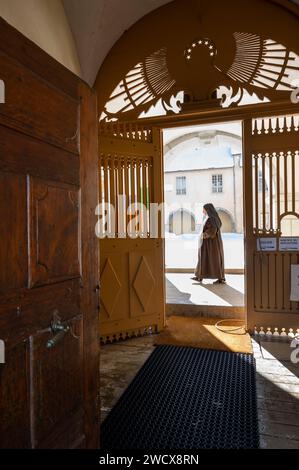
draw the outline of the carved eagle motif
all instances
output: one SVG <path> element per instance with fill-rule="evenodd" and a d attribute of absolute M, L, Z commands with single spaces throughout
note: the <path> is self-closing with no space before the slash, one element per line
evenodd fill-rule
<path fill-rule="evenodd" d="M 200 38 L 193 41 L 186 47 L 182 54 L 186 64 L 192 63 L 195 51 L 199 48 L 203 48 L 208 56 L 213 80 L 214 91 L 224 107 L 267 101 L 277 99 L 277 94 L 286 95 L 299 87 L 299 56 L 294 52 L 289 50 L 283 45 L 271 39 L 263 39 L 255 34 L 240 32 L 235 32 L 234 36 L 236 52 L 233 63 L 226 69 L 222 69 L 217 63 L 217 46 L 208 38 Z M 169 71 L 167 47 L 154 52 L 143 60 L 135 65 L 116 86 L 106 103 L 99 120 L 112 120 L 142 117 L 180 112 L 185 93 L 191 93 L 188 85 L 178 81 Z M 209 77 L 209 71 L 205 70 L 204 73 Z"/>

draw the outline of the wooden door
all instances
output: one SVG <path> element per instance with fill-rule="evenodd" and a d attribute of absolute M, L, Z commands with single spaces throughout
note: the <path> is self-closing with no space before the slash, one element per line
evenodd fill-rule
<path fill-rule="evenodd" d="M 103 342 L 159 331 L 164 325 L 164 245 L 163 234 L 164 218 L 162 205 L 163 199 L 163 172 L 161 134 L 160 130 L 135 124 L 111 124 L 103 124 L 100 128 L 99 146 L 100 150 L 99 166 L 100 170 L 100 203 L 109 205 L 105 219 L 100 215 L 99 226 L 101 259 L 100 264 L 101 305 L 100 318 L 100 335 Z M 160 205 L 161 212 L 158 227 L 156 223 L 158 219 L 153 203 Z M 138 223 L 133 222 L 137 214 Z"/>
<path fill-rule="evenodd" d="M 99 359 L 97 326 L 98 318 L 97 267 L 98 245 L 95 235 L 95 209 L 97 202 L 97 147 L 96 98 L 90 88 L 15 30 L 0 20 L 0 75 L 5 84 L 5 104 L 0 104 L 0 335 L 5 345 L 5 364 L 0 364 L 0 448 L 78 448 L 99 446 L 98 385 L 98 365 Z"/>
<path fill-rule="evenodd" d="M 281 115 L 249 119 L 244 122 L 245 180 L 246 251 L 247 299 L 248 328 L 252 331 L 256 328 L 261 331 L 285 335 L 299 328 L 299 303 L 290 300 L 291 288 L 291 265 L 299 265 L 299 251 L 294 247 L 286 252 L 283 245 L 292 237 L 299 237 L 299 114 L 279 114 Z"/>

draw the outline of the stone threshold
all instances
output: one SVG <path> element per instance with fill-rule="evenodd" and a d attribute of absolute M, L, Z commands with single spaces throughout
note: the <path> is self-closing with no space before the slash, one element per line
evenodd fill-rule
<path fill-rule="evenodd" d="M 196 316 L 202 316 L 219 318 L 228 319 L 244 319 L 244 322 L 246 317 L 245 312 L 245 307 L 222 306 L 204 305 L 184 304 L 170 303 L 166 303 L 165 310 L 167 316 L 173 316 L 171 315 L 191 317 Z"/>

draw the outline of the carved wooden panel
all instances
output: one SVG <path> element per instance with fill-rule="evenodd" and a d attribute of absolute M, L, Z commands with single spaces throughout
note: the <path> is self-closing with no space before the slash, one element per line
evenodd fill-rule
<path fill-rule="evenodd" d="M 297 219 L 299 224 L 299 203 L 298 190 L 299 166 L 299 146 L 298 142 L 299 114 L 252 119 L 252 130 L 250 140 L 250 146 L 252 153 L 252 179 L 253 193 L 252 197 L 253 207 L 253 230 L 256 235 L 265 235 L 291 236 L 292 234 L 290 218 Z M 294 227 L 294 232 L 296 232 L 295 222 Z"/>
<path fill-rule="evenodd" d="M 66 323 L 72 328 L 64 336 L 52 349 L 47 349 L 47 341 L 53 337 L 52 332 L 48 329 L 42 331 L 31 337 L 31 376 L 33 407 L 34 413 L 32 423 L 34 447 L 47 447 L 46 440 L 53 430 L 58 434 L 60 431 L 59 426 L 66 426 L 68 433 L 70 430 L 67 421 L 68 417 L 82 408 L 83 394 L 82 370 L 83 366 L 83 352 L 82 317 L 78 317 L 73 320 Z M 74 441 L 79 438 L 84 434 L 82 426 L 78 431 L 78 435 L 74 436 Z"/>
<path fill-rule="evenodd" d="M 20 343 L 14 347 L 6 350 L 5 359 L 6 363 L 0 365 L 0 448 L 17 448 L 30 447 L 30 429 L 29 396 L 28 363 L 28 358 L 27 343 Z"/>
<path fill-rule="evenodd" d="M 0 218 L 1 222 L 0 227 L 0 267 L 10 266 L 10 270 L 0 269 L 0 293 L 26 286 L 27 282 L 27 240 L 26 187 L 26 177 L 10 173 L 0 172 Z"/>
<path fill-rule="evenodd" d="M 145 334 L 149 332 L 159 331 L 164 323 L 164 309 L 163 276 L 161 250 L 161 242 L 153 239 L 124 239 L 118 238 L 117 240 L 109 239 L 101 239 L 101 275 L 100 279 L 101 293 L 100 326 L 101 340 L 104 342 L 119 339 L 124 339 L 131 336 Z"/>
<path fill-rule="evenodd" d="M 66 185 L 30 178 L 30 287 L 57 282 L 57 281 L 76 277 L 80 275 L 79 254 L 79 191 L 73 187 Z"/>
<path fill-rule="evenodd" d="M 156 297 L 160 300 L 159 284 L 163 287 L 161 282 L 157 284 L 150 276 L 157 277 L 152 271 L 154 266 L 155 250 L 154 246 L 156 241 L 148 239 L 141 240 L 125 239 L 103 239 L 101 243 L 102 252 L 101 259 L 101 299 L 100 324 L 101 340 L 105 341 L 143 334 L 147 331 L 153 331 L 158 330 L 163 322 L 163 305 L 160 313 L 156 307 L 157 303 Z"/>
<path fill-rule="evenodd" d="M 168 3 L 157 11 L 153 11 L 131 27 L 130 32 L 125 32 L 110 52 L 108 59 L 103 65 L 94 85 L 98 93 L 100 121 L 104 122 L 136 120 L 141 117 L 143 125 L 147 118 L 177 114 L 187 114 L 189 110 L 204 111 L 206 107 L 223 108 L 254 104 L 263 105 L 268 102 L 290 102 L 291 92 L 298 88 L 299 68 L 299 55 L 298 42 L 294 33 L 298 28 L 299 8 L 287 0 L 272 1 L 246 0 L 238 3 L 234 0 L 201 2 L 186 2 L 178 0 Z"/>
<path fill-rule="evenodd" d="M 157 303 L 157 297 L 153 294 L 155 293 L 156 281 L 155 250 L 137 251 L 138 250 L 130 253 L 130 296 L 131 310 L 130 314 L 132 317 L 136 317 L 140 315 L 148 315 L 156 313 Z"/>
<path fill-rule="evenodd" d="M 298 174 L 299 153 L 298 136 L 299 114 L 286 114 L 282 111 L 280 115 L 259 117 L 244 122 L 245 145 L 245 190 L 246 212 L 246 250 L 248 327 L 252 331 L 256 328 L 270 329 L 279 328 L 297 329 L 299 325 L 299 303 L 290 301 L 291 283 L 291 265 L 299 263 L 299 257 L 296 251 L 284 252 L 279 249 L 281 237 L 289 237 L 298 236 L 299 218 Z M 274 238 L 276 245 L 273 250 L 264 250 L 261 246 L 261 240 L 265 237 Z"/>
<path fill-rule="evenodd" d="M 113 147 L 114 151 L 112 155 L 109 152 L 101 153 L 99 160 L 99 169 L 100 203 L 110 204 L 115 209 L 106 212 L 105 217 L 101 216 L 98 225 L 98 233 L 101 238 L 107 236 L 117 238 L 123 238 L 128 236 L 132 238 L 143 238 L 150 237 L 151 214 L 149 208 L 149 203 L 153 197 L 152 193 L 153 181 L 153 158 L 145 153 L 152 152 L 152 148 L 148 148 L 144 149 L 145 142 L 139 143 L 139 152 L 145 154 L 138 157 L 131 155 L 117 154 L 117 149 L 115 146 L 115 141 L 121 146 L 125 145 L 125 136 L 133 142 L 143 132 L 136 127 L 128 124 L 130 132 L 120 131 L 121 125 L 115 125 L 115 130 L 111 124 L 100 126 L 107 138 L 106 132 L 111 131 L 115 140 L 106 141 L 106 145 Z M 105 144 L 102 137 L 101 143 L 103 147 Z M 138 218 L 132 215 L 138 213 Z"/>
<path fill-rule="evenodd" d="M 103 259 L 100 280 L 102 293 L 101 298 L 101 304 L 103 308 L 101 313 L 102 315 L 102 320 L 112 320 L 114 321 L 125 317 L 126 309 L 124 305 L 124 299 L 126 283 L 125 277 L 127 272 L 126 267 L 126 255 L 121 255 L 113 253 L 105 253 Z"/>
<path fill-rule="evenodd" d="M 137 317 L 140 315 L 150 315 L 156 313 L 156 301 L 154 293 L 156 286 L 156 281 L 155 250 L 141 250 L 142 245 L 140 242 L 117 240 L 116 252 L 104 253 L 102 257 L 102 269 L 100 278 L 101 284 L 101 303 L 102 307 L 101 316 L 101 321 L 115 321 L 131 317 Z M 103 249 L 109 242 L 104 240 L 102 243 Z"/>
<path fill-rule="evenodd" d="M 299 313 L 299 302 L 290 301 L 291 277 L 291 264 L 299 264 L 299 255 L 295 253 L 264 253 L 254 252 L 254 309 L 257 311 L 268 311 L 284 313 Z"/>
<path fill-rule="evenodd" d="M 121 123 L 101 124 L 100 133 L 99 179 L 99 189 L 100 203 L 111 204 L 102 218 L 103 211 L 99 211 L 100 218 L 97 225 L 100 238 L 101 264 L 101 301 L 100 324 L 101 338 L 103 342 L 138 335 L 142 335 L 152 331 L 158 331 L 164 324 L 164 265 L 163 246 L 158 214 L 150 211 L 150 203 L 161 203 L 163 199 L 163 181 L 161 143 L 161 134 L 159 129 L 134 123 Z"/>

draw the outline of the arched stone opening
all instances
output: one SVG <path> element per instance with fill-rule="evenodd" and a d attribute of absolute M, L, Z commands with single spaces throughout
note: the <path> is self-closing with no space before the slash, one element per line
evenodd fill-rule
<path fill-rule="evenodd" d="M 222 224 L 222 225 L 221 229 L 222 233 L 231 233 L 236 232 L 236 228 L 234 220 L 232 215 L 227 210 L 220 208 L 218 208 L 217 211 L 221 220 Z"/>
<path fill-rule="evenodd" d="M 180 209 L 171 213 L 169 216 L 169 232 L 178 235 L 186 234 L 195 232 L 196 228 L 195 216 L 190 212 L 184 209 Z"/>
<path fill-rule="evenodd" d="M 285 216 L 281 218 L 281 232 L 282 236 L 289 237 L 298 237 L 299 231 L 299 218 L 297 215 L 293 214 L 286 214 Z"/>
<path fill-rule="evenodd" d="M 298 159 L 298 152 L 289 156 L 277 154 L 271 161 L 272 181 L 267 199 L 266 159 L 281 148 L 289 151 L 298 131 L 298 115 L 291 117 L 299 109 L 291 99 L 298 85 L 299 73 L 299 51 L 297 37 L 299 8 L 284 0 L 247 0 L 237 3 L 233 0 L 219 1 L 176 0 L 146 16 L 125 33 L 111 51 L 100 71 L 96 83 L 99 100 L 100 135 L 109 139 L 109 148 L 103 158 L 118 153 L 121 160 L 130 148 L 132 160 L 127 167 L 135 171 L 135 158 L 140 146 L 140 158 L 146 153 L 150 162 L 145 171 L 152 171 L 158 189 L 162 187 L 159 145 L 149 149 L 154 137 L 163 129 L 180 125 L 242 120 L 246 162 L 244 170 L 245 198 L 236 198 L 237 204 L 245 207 L 246 235 L 245 239 L 247 314 L 249 329 L 260 322 L 260 311 L 271 326 L 275 317 L 271 313 L 283 310 L 291 315 L 293 311 L 288 304 L 278 305 L 274 297 L 266 303 L 266 286 L 271 284 L 276 271 L 269 268 L 265 274 L 260 268 L 261 255 L 256 256 L 257 236 L 280 235 L 279 227 L 273 224 L 268 227 L 267 200 L 272 201 L 269 205 L 269 220 L 273 220 L 276 211 L 278 221 L 283 210 L 288 211 L 291 204 L 296 207 L 295 183 L 296 179 L 292 164 L 291 180 L 288 175 L 288 163 Z M 254 166 L 252 161 L 255 157 L 261 159 L 262 171 L 262 207 L 258 190 L 259 172 L 253 173 Z M 284 186 L 280 185 L 281 175 L 279 164 L 275 174 L 275 159 L 283 162 Z M 292 187 L 292 198 L 288 198 L 288 187 Z M 226 213 L 224 226 L 230 227 Z M 288 299 L 287 287 L 284 291 L 282 297 Z M 275 257 L 267 254 L 270 265 Z M 273 197 L 277 191 L 277 197 L 273 204 Z M 162 259 L 161 253 L 154 259 Z M 287 265 L 283 271 L 287 277 Z M 287 121 L 287 117 L 292 118 L 291 124 Z M 120 142 L 126 141 L 122 149 Z M 254 297 L 260 291 L 261 297 Z M 270 276 L 265 283 L 265 275 Z M 224 205 L 220 196 L 219 203 Z"/>

